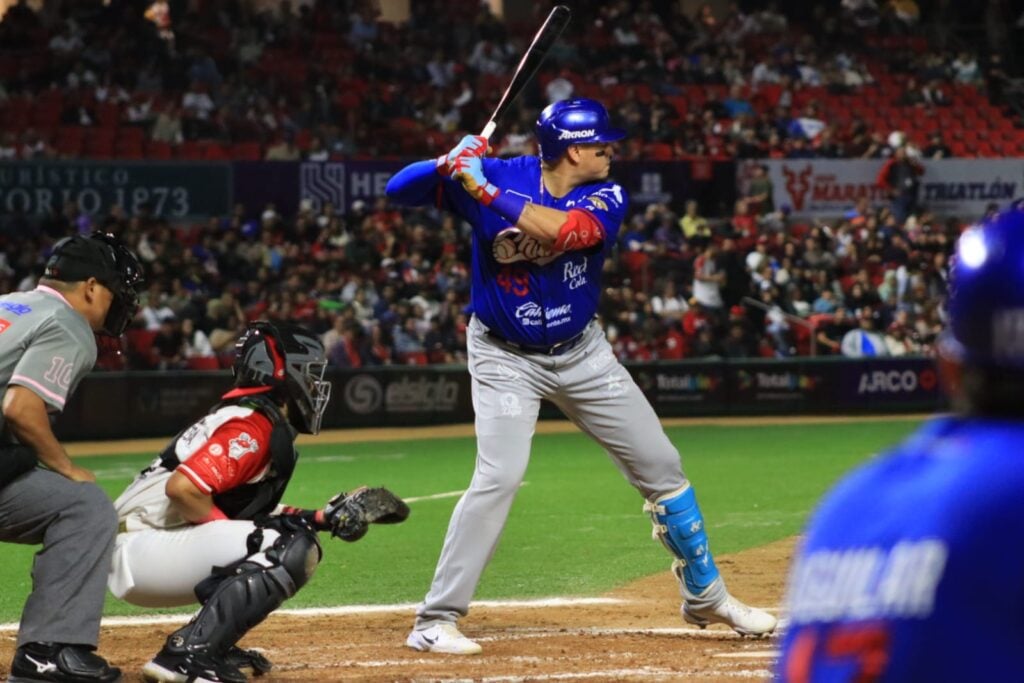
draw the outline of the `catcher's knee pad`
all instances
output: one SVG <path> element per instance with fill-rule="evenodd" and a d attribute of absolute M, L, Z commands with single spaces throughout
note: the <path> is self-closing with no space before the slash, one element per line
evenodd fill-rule
<path fill-rule="evenodd" d="M 279 534 L 270 547 L 223 568 L 214 568 L 213 574 L 196 585 L 195 593 L 203 607 L 190 623 L 169 637 L 167 647 L 173 650 L 206 650 L 216 655 L 223 654 L 247 632 L 298 591 L 311 577 L 321 558 L 321 550 L 315 534 L 308 526 L 290 521 L 281 523 L 273 522 L 259 525 L 248 540 L 250 549 L 262 546 L 262 529 L 274 529 Z"/>
<path fill-rule="evenodd" d="M 699 596 L 720 577 L 708 545 L 708 540 L 704 527 L 704 521 L 691 486 L 687 483 L 683 488 L 644 504 L 644 511 L 650 514 L 654 527 L 654 534 L 678 560 L 681 567 L 680 577 L 686 589 L 695 596 Z"/>
<path fill-rule="evenodd" d="M 265 550 L 263 554 L 269 564 L 268 573 L 281 587 L 289 598 L 306 584 L 315 571 L 322 557 L 322 551 L 314 531 L 300 522 L 288 520 L 284 528 L 276 527 L 280 534 L 269 549 Z"/>

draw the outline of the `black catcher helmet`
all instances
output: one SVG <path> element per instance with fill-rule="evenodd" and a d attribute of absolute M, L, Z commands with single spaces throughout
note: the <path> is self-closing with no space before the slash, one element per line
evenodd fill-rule
<path fill-rule="evenodd" d="M 276 397 L 287 404 L 289 420 L 298 431 L 311 434 L 319 433 L 323 414 L 330 396 L 331 382 L 323 380 L 327 363 L 323 345 L 316 335 L 297 325 L 258 321 L 250 323 L 236 344 L 236 355 L 233 367 L 236 390 L 227 395 L 244 395 L 249 388 L 269 387 Z"/>
<path fill-rule="evenodd" d="M 110 234 L 97 231 L 88 236 L 78 235 L 63 239 L 57 243 L 46 265 L 43 277 L 66 282 L 78 282 L 93 277 L 113 293 L 113 300 L 104 322 L 102 333 L 117 337 L 122 334 L 138 310 L 138 291 L 143 283 L 142 269 L 135 255 L 116 237 Z"/>

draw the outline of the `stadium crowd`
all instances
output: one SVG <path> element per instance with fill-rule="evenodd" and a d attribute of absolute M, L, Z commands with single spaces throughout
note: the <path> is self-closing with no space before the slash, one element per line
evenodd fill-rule
<path fill-rule="evenodd" d="M 477 0 L 413 1 L 409 22 L 381 22 L 372 2 L 325 0 L 290 2 L 260 11 L 242 0 L 51 2 L 38 14 L 21 0 L 0 21 L 0 158 L 101 157 L 320 159 L 435 154 L 449 147 L 460 131 L 481 129 L 537 22 L 506 26 Z M 577 17 L 508 125 L 497 147 L 511 154 L 530 148 L 529 127 L 542 104 L 577 94 L 607 100 L 632 136 L 621 152 L 626 158 L 731 157 L 870 157 L 885 153 L 884 136 L 901 127 L 923 149 L 927 132 L 946 131 L 945 154 L 976 155 L 1019 149 L 1024 141 L 1001 110 L 1008 76 L 1002 61 L 1014 19 L 1005 3 L 992 2 L 984 17 L 991 27 L 986 54 L 975 53 L 952 30 L 965 8 L 942 2 L 847 0 L 831 3 L 733 3 L 726 15 L 716 15 L 708 4 L 693 16 L 667 0 L 601 2 L 581 0 L 572 4 Z M 979 146 L 963 134 L 975 130 L 992 136 Z M 538 17 L 547 12 L 546 3 L 535 3 Z"/>
<path fill-rule="evenodd" d="M 465 130 L 480 129 L 535 25 L 505 25 L 476 0 L 413 2 L 407 24 L 380 22 L 370 3 L 319 0 L 258 12 L 240 0 L 142 3 L 59 2 L 36 14 L 21 0 L 0 21 L 0 159 L 85 156 L 325 159 L 435 155 Z M 737 3 L 722 17 L 705 7 L 691 17 L 675 2 L 585 2 L 573 3 L 575 14 L 592 20 L 573 23 L 495 146 L 503 154 L 531 153 L 533 120 L 540 105 L 577 94 L 603 98 L 631 137 L 617 151 L 619 158 L 734 157 L 886 157 L 912 175 L 915 158 L 978 153 L 939 122 L 955 121 L 963 128 L 1004 127 L 1005 71 L 997 35 L 985 55 L 958 48 L 951 3 L 859 0 L 832 3 Z M 323 335 L 334 366 L 464 361 L 468 277 L 468 226 L 429 210 L 399 210 L 382 201 L 343 212 L 330 206 L 282 217 L 274 206 L 244 207 L 196 226 L 172 225 L 150 214 L 82 216 L 72 204 L 34 226 L 13 219 L 0 232 L 0 292 L 32 287 L 51 246 L 60 236 L 99 227 L 121 235 L 141 254 L 149 284 L 140 313 L 123 347 L 108 346 L 101 363 L 108 368 L 222 367 L 247 319 L 297 319 Z M 703 217 L 697 204 L 634 206 L 609 260 L 601 314 L 619 357 L 632 360 L 820 354 L 870 355 L 928 353 L 940 327 L 949 253 L 962 225 L 895 197 L 891 205 L 859 204 L 834 221 L 802 225 L 771 204 L 770 180 L 757 170 L 728 217 Z M 908 117 L 924 124 L 890 136 Z M 1012 127 L 997 142 L 1017 144 L 1018 131 Z"/>
<path fill-rule="evenodd" d="M 468 226 L 431 209 L 397 210 L 382 199 L 373 206 L 357 205 L 345 215 L 326 205 L 319 213 L 305 204 L 296 216 L 283 217 L 270 204 L 253 218 L 239 205 L 233 214 L 183 229 L 146 215 L 126 216 L 118 209 L 95 223 L 70 204 L 34 230 L 15 225 L 0 233 L 0 292 L 33 287 L 53 243 L 61 236 L 98 227 L 121 236 L 139 253 L 148 279 L 141 310 L 121 347 L 109 347 L 103 363 L 109 368 L 216 368 L 225 364 L 246 321 L 258 318 L 300 321 L 322 335 L 332 364 L 343 367 L 464 361 L 469 283 Z M 889 207 L 860 204 L 834 223 L 796 224 L 782 211 L 770 210 L 758 194 L 739 199 L 734 214 L 725 220 L 701 217 L 693 201 L 680 216 L 661 203 L 638 208 L 627 218 L 607 267 L 601 313 L 617 354 L 625 360 L 841 354 L 852 356 L 928 353 L 940 328 L 949 252 L 962 227 L 958 221 L 939 221 L 923 210 L 899 224 Z"/>

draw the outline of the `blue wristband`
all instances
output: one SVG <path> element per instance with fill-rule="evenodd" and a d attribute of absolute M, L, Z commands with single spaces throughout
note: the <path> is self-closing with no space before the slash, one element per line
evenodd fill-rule
<path fill-rule="evenodd" d="M 518 222 L 525 208 L 527 201 L 523 196 L 507 192 L 503 190 L 498 193 L 488 206 L 515 226 Z"/>

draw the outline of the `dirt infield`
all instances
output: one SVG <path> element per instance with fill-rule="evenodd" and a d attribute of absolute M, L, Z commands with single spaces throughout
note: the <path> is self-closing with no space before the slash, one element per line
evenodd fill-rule
<path fill-rule="evenodd" d="M 419 654 L 402 646 L 413 616 L 409 610 L 354 615 L 306 617 L 276 615 L 255 629 L 241 645 L 262 648 L 275 664 L 274 672 L 258 681 L 319 682 L 350 681 L 382 682 L 473 681 L 497 682 L 586 680 L 591 681 L 693 681 L 708 682 L 768 679 L 777 639 L 744 639 L 719 626 L 702 631 L 685 625 L 678 615 L 679 598 L 674 578 L 668 572 L 624 586 L 606 596 L 623 602 L 613 604 L 518 608 L 477 607 L 461 624 L 465 632 L 485 646 L 483 655 L 470 657 Z M 786 570 L 795 542 L 790 539 L 717 559 L 732 591 L 751 604 L 773 608 L 780 604 Z M 175 626 L 169 625 L 103 627 L 101 652 L 126 671 L 125 683 L 142 682 L 139 669 L 162 644 L 164 636 Z M 6 632 L 0 641 L 0 674 L 4 674 L 13 650 L 14 635 Z"/>
<path fill-rule="evenodd" d="M 263 649 L 275 664 L 273 673 L 257 680 L 265 683 L 355 681 L 378 682 L 478 681 L 495 683 L 517 681 L 725 681 L 769 679 L 778 639 L 745 639 L 720 626 L 701 631 L 682 622 L 678 612 L 679 600 L 677 584 L 667 569 L 665 573 L 635 582 L 604 596 L 619 602 L 607 604 L 475 608 L 462 624 L 465 633 L 485 646 L 483 655 L 471 657 L 428 655 L 404 648 L 404 640 L 412 621 L 412 609 L 327 616 L 274 615 L 254 630 L 241 645 Z M 733 592 L 751 604 L 774 609 L 780 604 L 794 539 L 787 540 L 716 559 Z M 140 667 L 158 650 L 173 624 L 103 627 L 101 652 L 126 671 L 125 683 L 141 683 Z M 416 428 L 337 430 L 300 438 L 300 443 L 337 443 L 473 436 L 472 424 Z M 664 419 L 665 426 L 720 425 L 812 424 L 879 419 L 923 420 L 924 416 L 832 416 Z M 116 454 L 158 451 L 166 442 L 165 438 L 114 442 L 81 442 L 67 446 L 71 455 Z M 14 633 L 0 633 L 0 681 L 14 648 Z M 537 433 L 566 433 L 577 429 L 566 421 L 539 422 Z"/>

